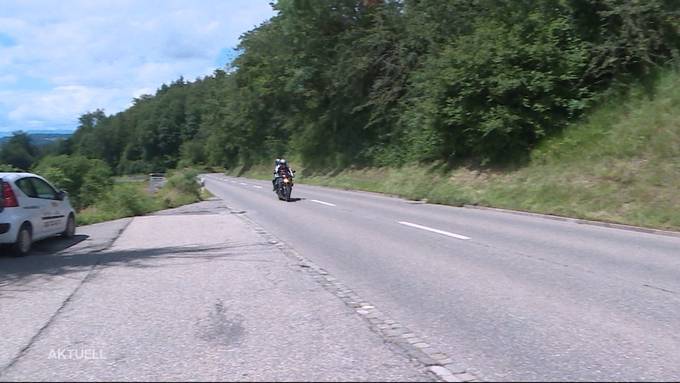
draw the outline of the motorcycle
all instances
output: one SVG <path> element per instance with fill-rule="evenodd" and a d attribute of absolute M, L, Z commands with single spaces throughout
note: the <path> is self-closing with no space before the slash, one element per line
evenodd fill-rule
<path fill-rule="evenodd" d="M 292 174 L 283 174 L 277 181 L 276 193 L 279 199 L 280 200 L 284 200 L 289 203 L 292 190 L 294 184 Z"/>

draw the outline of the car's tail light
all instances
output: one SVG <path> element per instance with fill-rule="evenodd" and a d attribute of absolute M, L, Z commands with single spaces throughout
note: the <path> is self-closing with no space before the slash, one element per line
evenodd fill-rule
<path fill-rule="evenodd" d="M 14 192 L 9 183 L 3 181 L 2 186 L 2 193 L 3 205 L 5 208 L 12 207 L 19 207 L 18 201 Z"/>

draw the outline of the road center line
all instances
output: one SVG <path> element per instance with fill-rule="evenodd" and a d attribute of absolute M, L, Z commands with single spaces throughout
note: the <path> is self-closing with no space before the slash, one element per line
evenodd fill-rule
<path fill-rule="evenodd" d="M 330 203 L 326 202 L 312 199 L 311 201 L 317 203 L 329 206 L 331 206 L 335 207 L 337 205 Z"/>
<path fill-rule="evenodd" d="M 248 186 L 246 185 L 248 184 L 241 182 L 239 184 L 244 186 Z"/>
<path fill-rule="evenodd" d="M 260 189 L 264 188 L 263 187 L 258 185 L 251 185 L 254 187 Z"/>
<path fill-rule="evenodd" d="M 398 221 L 400 224 L 420 229 L 440 234 L 459 239 L 464 240 L 469 240 L 470 238 L 465 236 L 449 232 L 436 229 L 416 224 L 403 221 Z"/>

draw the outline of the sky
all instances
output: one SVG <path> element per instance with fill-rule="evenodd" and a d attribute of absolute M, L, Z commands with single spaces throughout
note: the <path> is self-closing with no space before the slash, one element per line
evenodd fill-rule
<path fill-rule="evenodd" d="M 0 0 L 0 136 L 18 130 L 31 132 L 48 131 L 73 131 L 77 126 L 79 115 L 100 108 L 110 115 L 130 107 L 132 99 L 143 94 L 152 94 L 164 83 L 168 84 L 182 76 L 188 81 L 211 74 L 234 58 L 240 35 L 256 27 L 274 15 L 268 0 Z"/>

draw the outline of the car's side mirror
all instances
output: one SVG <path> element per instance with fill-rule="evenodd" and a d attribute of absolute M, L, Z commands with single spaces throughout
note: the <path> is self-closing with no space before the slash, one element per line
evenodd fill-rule
<path fill-rule="evenodd" d="M 66 197 L 67 194 L 66 191 L 62 190 L 57 193 L 57 199 L 61 201 L 63 201 Z"/>

